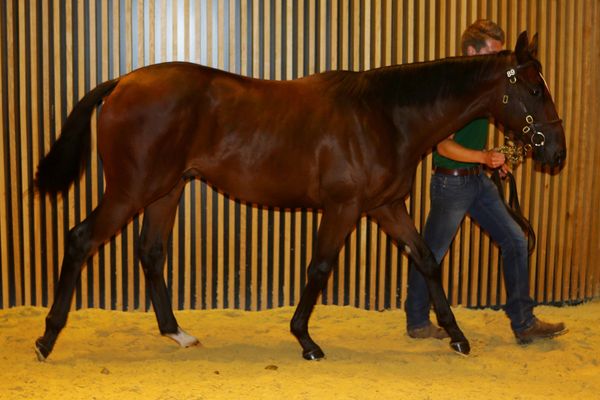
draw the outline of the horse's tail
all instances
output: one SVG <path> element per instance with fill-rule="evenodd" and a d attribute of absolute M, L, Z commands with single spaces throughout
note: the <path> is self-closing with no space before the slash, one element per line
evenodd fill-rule
<path fill-rule="evenodd" d="M 90 122 L 92 113 L 102 99 L 110 93 L 118 83 L 119 79 L 115 79 L 101 84 L 85 95 L 74 107 L 63 126 L 59 138 L 52 146 L 49 152 L 39 163 L 34 184 L 41 193 L 56 193 L 67 189 L 80 175 L 90 155 L 91 133 Z"/>

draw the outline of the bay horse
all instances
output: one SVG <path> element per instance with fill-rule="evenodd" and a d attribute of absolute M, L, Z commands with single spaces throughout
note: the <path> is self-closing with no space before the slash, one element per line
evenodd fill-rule
<path fill-rule="evenodd" d="M 307 282 L 291 322 L 291 331 L 301 345 L 304 359 L 321 359 L 325 354 L 309 335 L 308 319 L 337 259 L 338 252 L 361 215 L 368 214 L 409 255 L 426 278 L 439 325 L 449 333 L 451 349 L 467 355 L 471 348 L 455 319 L 441 284 L 440 269 L 404 207 L 422 153 L 475 118 L 490 117 L 521 142 L 531 145 L 534 160 L 553 166 L 561 165 L 566 155 L 564 131 L 537 61 L 537 34 L 530 43 L 526 31 L 519 36 L 515 49 L 493 55 L 449 58 L 435 61 L 386 67 L 361 72 L 339 71 L 321 73 L 288 82 L 253 79 L 189 63 L 163 63 L 142 68 L 98 86 L 77 103 L 65 122 L 60 136 L 37 168 L 36 185 L 41 194 L 63 191 L 78 178 L 90 152 L 90 123 L 93 110 L 104 101 L 98 120 L 98 150 L 102 159 L 107 188 L 100 202 L 88 217 L 69 231 L 54 302 L 46 318 L 45 333 L 34 344 L 40 361 L 48 357 L 65 325 L 75 287 L 85 260 L 141 210 L 145 210 L 139 248 L 141 261 L 160 332 L 186 347 L 199 342 L 181 329 L 175 319 L 163 275 L 167 242 L 183 187 L 189 178 L 201 178 L 239 201 L 285 209 L 307 208 L 323 210 L 312 260 L 309 265 Z"/>

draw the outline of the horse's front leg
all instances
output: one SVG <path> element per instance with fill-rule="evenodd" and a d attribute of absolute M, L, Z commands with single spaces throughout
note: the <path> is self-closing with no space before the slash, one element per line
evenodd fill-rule
<path fill-rule="evenodd" d="M 308 269 L 308 282 L 302 293 L 300 300 L 291 322 L 291 330 L 303 348 L 303 357 L 308 360 L 315 360 L 323 358 L 324 354 L 320 347 L 313 341 L 308 332 L 308 322 L 317 300 L 326 283 L 345 238 L 355 224 L 360 214 L 357 205 L 337 205 L 325 209 L 318 232 L 316 248 L 311 262 Z"/>
<path fill-rule="evenodd" d="M 406 209 L 404 202 L 402 201 L 370 211 L 369 215 L 376 219 L 383 230 L 395 240 L 399 245 L 404 244 L 404 249 L 412 259 L 417 267 L 425 277 L 432 302 L 436 313 L 438 324 L 446 330 L 452 339 L 450 345 L 456 352 L 467 355 L 470 351 L 470 344 L 458 326 L 441 283 L 441 270 L 434 257 L 422 238 L 418 233 Z"/>

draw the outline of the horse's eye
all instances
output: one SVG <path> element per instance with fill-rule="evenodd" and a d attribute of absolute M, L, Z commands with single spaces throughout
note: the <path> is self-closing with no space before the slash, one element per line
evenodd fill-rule
<path fill-rule="evenodd" d="M 531 93 L 532 95 L 537 97 L 541 94 L 541 90 L 537 89 L 533 89 Z"/>

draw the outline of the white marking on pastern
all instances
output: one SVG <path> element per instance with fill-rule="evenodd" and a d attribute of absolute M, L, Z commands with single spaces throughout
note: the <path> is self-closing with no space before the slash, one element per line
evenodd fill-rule
<path fill-rule="evenodd" d="M 188 334 L 180 328 L 178 328 L 178 332 L 174 334 L 165 334 L 164 336 L 168 337 L 176 342 L 182 347 L 186 348 L 188 347 L 200 345 L 200 343 L 197 338 Z"/>

